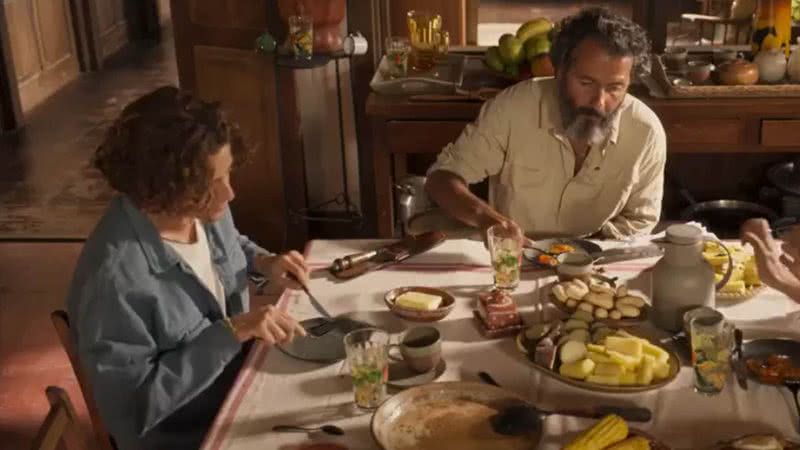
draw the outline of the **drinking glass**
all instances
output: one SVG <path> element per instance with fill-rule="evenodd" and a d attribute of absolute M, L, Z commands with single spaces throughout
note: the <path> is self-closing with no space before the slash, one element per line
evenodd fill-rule
<path fill-rule="evenodd" d="M 313 52 L 313 21 L 311 17 L 307 16 L 290 16 L 288 19 L 289 33 L 289 39 L 292 52 L 296 58 L 311 59 Z"/>
<path fill-rule="evenodd" d="M 366 410 L 374 410 L 383 402 L 386 396 L 386 385 L 388 378 L 387 354 L 389 343 L 389 333 L 376 328 L 363 328 L 349 333 L 344 337 L 344 341 L 348 364 L 350 369 L 353 384 L 355 403 L 359 408 Z"/>
<path fill-rule="evenodd" d="M 731 372 L 730 358 L 733 345 L 733 326 L 719 317 L 711 316 L 699 316 L 690 320 L 690 331 L 692 355 L 692 363 L 694 374 L 694 388 L 696 392 L 707 395 L 717 395 L 723 390 Z"/>
<path fill-rule="evenodd" d="M 411 47 L 408 39 L 404 37 L 391 36 L 386 38 L 385 46 L 386 48 L 386 53 L 389 69 L 388 73 L 391 77 L 396 78 L 406 77 L 407 72 L 409 55 L 411 51 Z"/>
<path fill-rule="evenodd" d="M 427 71 L 432 69 L 435 65 L 438 56 L 446 53 L 449 43 L 449 36 L 446 32 L 442 30 L 442 19 L 440 15 L 424 11 L 409 11 L 407 14 L 407 22 L 409 33 L 409 38 L 411 47 L 410 62 L 412 69 L 419 71 Z"/>
<path fill-rule="evenodd" d="M 487 232 L 487 237 L 493 270 L 494 278 L 494 285 L 496 289 L 513 290 L 518 286 L 520 278 L 520 273 L 522 250 L 522 236 L 520 230 L 515 227 L 507 227 L 498 224 L 489 228 Z"/>

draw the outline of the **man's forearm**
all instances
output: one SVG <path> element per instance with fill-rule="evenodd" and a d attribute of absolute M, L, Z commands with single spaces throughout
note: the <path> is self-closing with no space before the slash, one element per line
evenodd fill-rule
<path fill-rule="evenodd" d="M 472 193 L 465 182 L 456 174 L 445 171 L 435 171 L 429 175 L 426 184 L 426 192 L 432 200 L 451 216 L 471 226 L 479 228 L 486 228 L 505 219 L 502 215 L 497 212 L 487 203 Z"/>

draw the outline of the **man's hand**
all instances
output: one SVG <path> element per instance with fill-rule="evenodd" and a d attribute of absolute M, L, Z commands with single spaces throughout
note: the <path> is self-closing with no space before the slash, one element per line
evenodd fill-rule
<path fill-rule="evenodd" d="M 273 345 L 279 343 L 291 342 L 295 335 L 305 336 L 306 333 L 302 326 L 288 314 L 271 305 L 270 305 L 231 318 L 231 323 L 233 327 L 235 336 L 241 343 L 254 338 L 263 340 L 268 345 Z"/>
<path fill-rule="evenodd" d="M 797 249 L 788 240 L 783 246 L 772 237 L 771 231 L 768 222 L 762 219 L 752 219 L 744 223 L 741 230 L 741 240 L 754 248 L 759 275 L 764 283 L 794 298 L 800 293 L 800 265 L 794 257 L 797 253 Z M 793 230 L 790 234 L 800 237 L 800 230 Z M 783 249 L 790 250 L 785 254 Z"/>
<path fill-rule="evenodd" d="M 298 251 L 291 251 L 281 255 L 265 257 L 257 261 L 256 268 L 259 272 L 269 275 L 269 280 L 276 283 L 280 286 L 298 290 L 302 288 L 301 283 L 307 286 L 310 271 L 303 256 Z M 294 276 L 294 280 L 290 275 Z"/>

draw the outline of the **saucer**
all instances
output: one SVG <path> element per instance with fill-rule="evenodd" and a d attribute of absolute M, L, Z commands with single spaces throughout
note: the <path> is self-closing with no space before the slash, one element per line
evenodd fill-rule
<path fill-rule="evenodd" d="M 389 373 L 388 378 L 387 385 L 395 388 L 404 389 L 416 386 L 427 384 L 432 382 L 441 376 L 446 371 L 446 364 L 444 358 L 441 358 L 439 362 L 435 368 L 425 373 L 418 373 L 414 371 L 403 361 L 390 361 L 388 368 Z"/>

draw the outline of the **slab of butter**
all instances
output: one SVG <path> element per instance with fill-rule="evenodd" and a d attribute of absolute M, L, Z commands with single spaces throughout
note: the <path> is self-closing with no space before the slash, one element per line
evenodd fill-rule
<path fill-rule="evenodd" d="M 443 299 L 439 296 L 419 292 L 409 291 L 411 292 L 406 292 L 396 297 L 395 304 L 404 308 L 429 311 L 438 309 Z"/>

